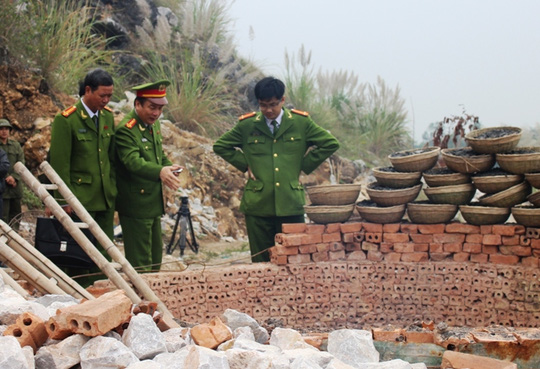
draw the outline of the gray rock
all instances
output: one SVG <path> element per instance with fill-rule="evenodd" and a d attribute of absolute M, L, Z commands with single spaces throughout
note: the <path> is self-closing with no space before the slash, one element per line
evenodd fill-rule
<path fill-rule="evenodd" d="M 255 337 L 253 331 L 250 327 L 244 326 L 246 327 L 240 327 L 234 330 L 233 335 L 234 339 L 245 339 L 255 341 Z"/>
<path fill-rule="evenodd" d="M 283 350 L 302 349 L 309 349 L 316 350 L 314 347 L 308 344 L 303 340 L 301 335 L 298 331 L 291 329 L 286 328 L 282 328 L 276 327 L 272 332 L 270 339 L 270 345 L 276 346 Z"/>
<path fill-rule="evenodd" d="M 188 346 L 186 349 L 189 351 L 184 363 L 185 368 L 196 369 L 230 369 L 227 358 L 223 352 L 217 352 L 213 350 L 203 347 L 199 346 Z"/>
<path fill-rule="evenodd" d="M 411 366 L 413 369 L 427 369 L 427 368 L 426 364 L 422 363 L 415 363 L 411 364 Z"/>
<path fill-rule="evenodd" d="M 155 357 L 153 361 L 162 365 L 163 368 L 172 369 L 185 369 L 184 364 L 186 358 L 189 353 L 189 349 L 185 348 L 182 349 L 173 353 L 166 353 L 160 354 Z"/>
<path fill-rule="evenodd" d="M 320 351 L 312 347 L 310 348 L 286 350 L 283 351 L 283 355 L 288 359 L 290 363 L 300 358 L 309 359 L 310 362 L 313 362 L 319 367 L 325 368 L 331 361 L 335 359 L 332 355 L 327 352 Z M 301 361 L 297 364 L 300 365 Z"/>
<path fill-rule="evenodd" d="M 81 364 L 81 368 L 86 369 L 94 369 L 113 368 L 122 369 L 134 363 L 139 362 L 139 359 L 120 341 L 113 338 L 99 336 L 91 339 L 83 346 L 80 352 Z"/>
<path fill-rule="evenodd" d="M 290 367 L 289 360 L 276 352 L 270 352 L 248 351 L 234 348 L 225 352 L 229 365 L 231 369 L 266 369 L 270 368 L 275 369 L 289 369 Z"/>
<path fill-rule="evenodd" d="M 258 351 L 266 353 L 280 353 L 283 351 L 278 347 L 270 345 L 264 345 L 254 341 L 242 339 L 238 339 L 234 341 L 233 348 L 241 349 L 245 350 Z"/>
<path fill-rule="evenodd" d="M 122 338 L 123 343 L 140 359 L 151 359 L 161 353 L 167 352 L 166 342 L 164 336 L 156 325 L 151 316 L 147 314 L 142 313 L 132 317 L 128 327 L 124 332 Z"/>
<path fill-rule="evenodd" d="M 355 330 L 343 329 L 334 331 L 329 334 L 327 351 L 343 362 L 356 368 L 364 368 L 363 363 L 379 363 L 379 354 L 374 346 L 371 332 L 363 330 Z"/>
<path fill-rule="evenodd" d="M 50 316 L 47 310 L 43 305 L 33 302 L 27 301 L 19 295 L 17 293 L 17 297 L 12 297 L 4 298 L 1 295 L 5 295 L 9 294 L 9 289 L 6 288 L 0 296 L 0 324 L 7 325 L 14 324 L 19 316 L 25 312 L 29 312 L 35 315 L 44 321 L 48 320 Z"/>
<path fill-rule="evenodd" d="M 80 363 L 80 358 L 79 353 L 84 345 L 88 342 L 89 338 L 83 335 L 77 334 L 78 335 L 73 335 L 57 343 L 46 346 L 42 346 L 37 352 L 35 356 L 36 369 L 68 369 Z"/>
<path fill-rule="evenodd" d="M 254 319 L 248 315 L 232 309 L 227 309 L 223 314 L 221 318 L 224 323 L 233 331 L 238 328 L 247 326 L 251 328 L 254 334 L 256 341 L 260 343 L 267 343 L 269 336 L 267 330 L 260 326 L 258 322 Z"/>
<path fill-rule="evenodd" d="M 314 361 L 309 358 L 305 357 L 300 357 L 295 359 L 294 359 L 290 366 L 291 369 L 321 369 L 323 368 Z"/>
<path fill-rule="evenodd" d="M 187 342 L 184 339 L 182 335 L 183 328 L 172 328 L 162 333 L 165 341 L 167 352 L 172 353 L 178 351 L 183 347 L 187 346 Z"/>
<path fill-rule="evenodd" d="M 334 358 L 326 367 L 325 369 L 353 369 L 355 368 L 351 366 L 342 362 L 342 361 L 336 358 Z"/>
<path fill-rule="evenodd" d="M 44 306 L 44 307 L 48 307 L 57 302 L 58 303 L 64 304 L 68 303 L 75 304 L 79 304 L 80 302 L 81 301 L 69 295 L 48 294 L 38 298 L 33 302 L 35 302 Z"/>
<path fill-rule="evenodd" d="M 29 346 L 26 346 L 21 349 L 28 365 L 28 369 L 35 369 L 35 359 L 34 355 L 33 348 Z"/>
<path fill-rule="evenodd" d="M 145 360 L 140 362 L 129 365 L 126 369 L 161 369 L 165 368 L 162 365 L 151 360 Z"/>
<path fill-rule="evenodd" d="M 27 361 L 23 351 L 20 346 L 16 338 L 12 336 L 0 336 L 0 368 L 5 369 L 30 369 Z"/>
<path fill-rule="evenodd" d="M 368 363 L 360 364 L 362 365 L 358 367 L 364 369 L 413 369 L 413 367 L 409 363 L 402 360 L 396 359 L 397 360 L 385 361 L 387 362 L 372 363 Z"/>

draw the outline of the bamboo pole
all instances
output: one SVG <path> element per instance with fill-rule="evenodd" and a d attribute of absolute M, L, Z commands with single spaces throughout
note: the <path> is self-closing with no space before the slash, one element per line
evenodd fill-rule
<path fill-rule="evenodd" d="M 6 268 L 0 268 L 0 276 L 3 280 L 3 281 L 20 295 L 25 298 L 25 299 L 29 297 L 29 293 L 16 282 L 4 269 Z"/>
<path fill-rule="evenodd" d="M 14 169 L 28 186 L 43 202 L 47 206 L 68 232 L 72 235 L 74 239 L 93 261 L 118 288 L 124 290 L 133 303 L 137 304 L 141 302 L 140 298 L 137 294 L 114 268 L 110 262 L 106 259 L 88 239 L 80 229 L 75 225 L 73 221 L 56 201 L 49 193 L 21 162 L 17 162 L 14 166 Z M 48 163 L 44 162 L 50 169 L 48 171 L 54 172 Z M 74 208 L 78 216 L 80 211 Z M 55 182 L 50 178 L 53 183 L 60 184 Z M 62 185 L 67 187 L 62 181 Z M 94 220 L 94 225 L 98 227 Z"/>
<path fill-rule="evenodd" d="M 11 249 L 5 242 L 8 238 L 4 235 L 0 235 L 0 255 L 4 260 L 7 265 L 21 275 L 26 280 L 39 290 L 40 292 L 48 294 L 59 294 L 64 295 L 66 293 L 54 283 L 36 269 L 21 256 Z"/>
<path fill-rule="evenodd" d="M 64 199 L 72 208 L 81 220 L 88 225 L 92 233 L 114 261 L 120 264 L 122 270 L 132 283 L 145 299 L 156 302 L 158 306 L 158 310 L 162 313 L 165 323 L 171 327 L 180 327 L 173 319 L 173 316 L 165 305 L 132 266 L 122 253 L 108 237 L 86 210 L 80 202 L 50 165 L 47 161 L 40 163 L 40 168 L 46 175 L 52 183 L 58 185 L 58 190 Z M 15 170 L 20 174 L 19 169 L 24 169 L 27 173 L 31 175 L 24 165 L 16 163 Z M 39 183 L 33 176 L 32 177 L 35 181 Z"/>
<path fill-rule="evenodd" d="M 93 295 L 86 290 L 59 268 L 21 236 L 11 228 L 8 224 L 1 220 L 0 221 L 0 230 L 8 237 L 7 245 L 9 246 L 31 264 L 48 277 L 56 280 L 59 287 L 69 294 L 76 298 L 85 298 L 91 300 L 95 298 Z"/>

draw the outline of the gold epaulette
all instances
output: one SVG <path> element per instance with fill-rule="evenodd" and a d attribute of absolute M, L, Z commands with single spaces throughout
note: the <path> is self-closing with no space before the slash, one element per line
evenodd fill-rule
<path fill-rule="evenodd" d="M 107 106 L 105 106 L 104 109 L 110 112 L 113 112 L 113 110 Z"/>
<path fill-rule="evenodd" d="M 137 119 L 133 118 L 132 119 L 128 121 L 125 125 L 127 128 L 131 129 L 135 126 L 136 122 L 136 120 Z"/>
<path fill-rule="evenodd" d="M 63 116 L 67 118 L 68 117 L 77 110 L 77 108 L 76 106 L 72 106 L 66 109 L 61 113 L 62 115 Z"/>
<path fill-rule="evenodd" d="M 248 118 L 252 117 L 256 115 L 256 112 L 249 112 L 251 113 L 247 113 L 243 115 L 238 118 L 239 120 L 240 121 L 241 121 Z"/>
<path fill-rule="evenodd" d="M 295 109 L 291 109 L 291 113 L 292 112 L 296 114 L 301 115 L 306 117 L 309 116 L 309 113 L 304 111 L 302 111 Z"/>

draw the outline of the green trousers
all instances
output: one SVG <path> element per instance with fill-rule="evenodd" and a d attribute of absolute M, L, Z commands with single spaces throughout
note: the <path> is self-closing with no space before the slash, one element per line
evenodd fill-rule
<path fill-rule="evenodd" d="M 21 204 L 22 198 L 3 198 L 3 220 L 8 224 L 18 215 L 22 212 L 21 208 Z M 18 231 L 19 227 L 19 223 L 13 225 L 14 230 Z"/>
<path fill-rule="evenodd" d="M 275 245 L 275 235 L 282 232 L 282 224 L 289 223 L 304 223 L 305 221 L 304 215 L 289 216 L 283 217 L 261 217 L 249 215 L 245 215 L 246 225 L 250 247 L 252 258 L 252 262 L 270 262 L 270 257 L 267 249 Z"/>
<path fill-rule="evenodd" d="M 144 267 L 137 270 L 150 271 L 159 271 L 162 258 L 163 248 L 161 226 L 161 217 L 149 218 L 133 218 L 120 214 L 119 216 L 122 229 L 124 248 L 126 259 L 130 262 L 133 267 Z"/>

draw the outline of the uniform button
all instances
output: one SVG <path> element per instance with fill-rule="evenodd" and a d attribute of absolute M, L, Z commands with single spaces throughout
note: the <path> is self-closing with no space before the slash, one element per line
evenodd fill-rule
<path fill-rule="evenodd" d="M 279 170 L 279 168 L 275 168 L 275 171 L 278 172 Z"/>
<path fill-rule="evenodd" d="M 275 143 L 277 143 L 277 140 L 275 139 L 272 141 Z"/>
<path fill-rule="evenodd" d="M 275 152 L 273 156 L 275 157 L 278 157 L 278 154 L 276 153 Z"/>
<path fill-rule="evenodd" d="M 145 146 L 145 150 L 148 150 L 148 146 Z"/>
<path fill-rule="evenodd" d="M 100 153 L 102 151 L 100 147 L 98 150 Z"/>
<path fill-rule="evenodd" d="M 294 137 L 291 137 L 291 141 L 294 141 Z"/>
<path fill-rule="evenodd" d="M 279 187 L 280 185 L 280 183 L 278 182 L 276 182 L 276 186 Z"/>
<path fill-rule="evenodd" d="M 256 143 L 258 143 L 258 140 L 253 141 Z"/>
<path fill-rule="evenodd" d="M 140 193 L 143 194 L 144 194 L 144 189 L 141 189 Z"/>
<path fill-rule="evenodd" d="M 103 165 L 103 161 L 100 161 L 100 164 Z"/>
<path fill-rule="evenodd" d="M 78 180 L 78 183 L 81 183 L 82 181 L 82 180 L 80 177 Z"/>

